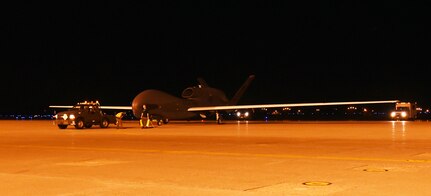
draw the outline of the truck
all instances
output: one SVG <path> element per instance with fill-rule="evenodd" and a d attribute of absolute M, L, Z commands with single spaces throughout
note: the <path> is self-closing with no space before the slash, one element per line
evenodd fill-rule
<path fill-rule="evenodd" d="M 408 102 L 399 102 L 395 104 L 395 110 L 394 110 L 390 113 L 390 117 L 393 119 L 400 120 L 413 120 L 417 118 L 416 103 Z"/>
<path fill-rule="evenodd" d="M 104 114 L 100 108 L 100 105 L 98 101 L 94 102 L 95 101 L 83 101 L 85 102 L 80 102 L 75 105 L 70 109 L 66 111 L 60 112 L 54 115 L 54 121 L 57 126 L 61 129 L 66 129 L 70 125 L 75 126 L 76 129 L 90 128 L 94 125 L 98 125 L 102 128 L 107 128 L 111 124 L 116 124 L 117 122 L 116 117 L 113 115 Z"/>

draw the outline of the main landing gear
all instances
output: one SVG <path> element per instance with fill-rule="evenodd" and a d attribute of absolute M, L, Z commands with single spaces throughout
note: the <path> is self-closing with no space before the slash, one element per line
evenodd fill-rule
<path fill-rule="evenodd" d="M 216 111 L 216 118 L 217 124 L 222 124 L 222 116 L 218 113 L 220 112 Z"/>

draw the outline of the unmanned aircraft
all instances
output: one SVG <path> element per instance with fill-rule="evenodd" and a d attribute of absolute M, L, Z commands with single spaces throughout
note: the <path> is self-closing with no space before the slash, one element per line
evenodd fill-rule
<path fill-rule="evenodd" d="M 221 111 L 229 111 L 262 108 L 275 108 L 294 107 L 317 106 L 353 105 L 395 103 L 400 102 L 397 100 L 373 101 L 339 102 L 305 103 L 270 104 L 252 105 L 236 105 L 252 81 L 256 77 L 251 74 L 234 95 L 232 99 L 228 99 L 224 92 L 218 89 L 209 86 L 202 78 L 198 78 L 199 85 L 186 88 L 182 93 L 182 98 L 174 96 L 162 91 L 153 89 L 143 91 L 136 96 L 132 102 L 132 106 L 100 106 L 101 109 L 132 110 L 135 117 L 140 119 L 144 113 L 149 113 L 152 118 L 157 119 L 158 122 L 168 123 L 170 119 L 188 119 L 199 116 L 202 118 L 207 118 L 207 116 L 215 116 L 216 121 L 220 124 L 222 120 Z M 49 106 L 52 108 L 68 108 L 71 106 Z"/>

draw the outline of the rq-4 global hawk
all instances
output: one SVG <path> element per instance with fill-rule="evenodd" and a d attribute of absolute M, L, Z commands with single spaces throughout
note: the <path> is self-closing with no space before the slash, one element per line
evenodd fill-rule
<path fill-rule="evenodd" d="M 212 115 L 219 124 L 222 120 L 221 112 L 250 109 L 263 108 L 276 108 L 295 107 L 318 106 L 352 105 L 372 104 L 395 103 L 400 102 L 397 100 L 371 101 L 330 102 L 314 103 L 293 103 L 271 104 L 245 105 L 237 105 L 239 100 L 255 77 L 254 75 L 250 75 L 244 83 L 230 100 L 227 98 L 224 92 L 218 89 L 210 87 L 202 78 L 198 78 L 199 85 L 186 88 L 182 93 L 182 97 L 177 97 L 162 91 L 152 89 L 143 91 L 134 98 L 131 106 L 100 106 L 101 109 L 132 110 L 135 117 L 140 119 L 144 114 L 149 114 L 152 118 L 157 120 L 159 124 L 168 123 L 170 119 L 189 119 L 198 116 L 206 118 Z M 60 108 L 69 107 L 71 106 L 49 106 L 52 108 Z"/>

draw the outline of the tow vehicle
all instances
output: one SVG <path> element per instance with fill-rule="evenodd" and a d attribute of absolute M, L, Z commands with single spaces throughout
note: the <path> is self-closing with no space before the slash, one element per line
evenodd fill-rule
<path fill-rule="evenodd" d="M 66 129 L 68 125 L 76 126 L 74 127 L 77 129 L 90 128 L 94 125 L 98 125 L 102 128 L 107 128 L 111 124 L 116 124 L 116 117 L 113 115 L 108 115 L 102 112 L 100 105 L 98 101 L 85 101 L 76 104 L 70 109 L 66 111 L 60 112 L 54 116 L 54 121 L 57 126 L 61 129 Z"/>

